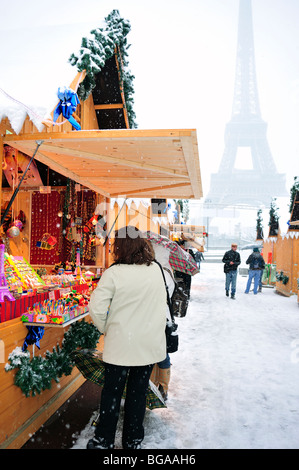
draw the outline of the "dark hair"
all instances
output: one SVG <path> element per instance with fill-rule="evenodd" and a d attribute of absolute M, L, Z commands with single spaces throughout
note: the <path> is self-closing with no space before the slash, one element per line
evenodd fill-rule
<path fill-rule="evenodd" d="M 151 244 L 137 228 L 133 226 L 126 226 L 116 231 L 112 251 L 115 263 L 120 264 L 136 264 L 141 265 L 143 264 L 150 265 L 155 257 L 154 251 Z"/>

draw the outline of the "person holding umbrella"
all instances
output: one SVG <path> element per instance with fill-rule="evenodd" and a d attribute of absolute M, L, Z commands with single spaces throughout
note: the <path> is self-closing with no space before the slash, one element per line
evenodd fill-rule
<path fill-rule="evenodd" d="M 124 449 L 139 449 L 144 436 L 143 422 L 146 406 L 146 396 L 153 365 L 165 359 L 166 355 L 166 337 L 165 333 L 167 301 L 166 290 L 159 265 L 154 262 L 155 256 L 151 245 L 136 227 L 128 226 L 116 231 L 112 251 L 115 262 L 103 274 L 90 299 L 89 310 L 92 320 L 101 333 L 105 334 L 103 357 L 105 368 L 105 379 L 101 397 L 100 418 L 93 437 L 87 444 L 87 449 L 112 449 L 114 445 L 115 435 L 123 392 L 126 384 L 126 393 L 122 441 Z"/>
<path fill-rule="evenodd" d="M 191 277 L 200 272 L 195 260 L 182 246 L 184 244 L 184 240 L 178 241 L 173 241 L 161 235 L 156 234 L 150 231 L 147 232 L 143 232 L 144 235 L 153 245 L 158 244 L 169 250 L 169 263 L 174 273 L 175 280 L 179 289 L 182 302 L 180 302 L 181 307 L 180 312 L 177 316 L 185 316 L 188 306 L 190 294 L 191 282 Z"/>

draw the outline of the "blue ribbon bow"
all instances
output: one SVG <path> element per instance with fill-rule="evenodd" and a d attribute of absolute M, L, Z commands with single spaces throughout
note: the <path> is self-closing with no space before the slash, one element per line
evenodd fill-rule
<path fill-rule="evenodd" d="M 71 88 L 67 87 L 59 87 L 57 95 L 60 101 L 54 111 L 53 117 L 53 121 L 56 122 L 60 114 L 68 120 L 76 130 L 81 130 L 81 126 L 79 124 L 72 115 L 76 110 L 78 104 L 80 103 L 77 93 L 72 90 Z"/>
<path fill-rule="evenodd" d="M 22 349 L 23 352 L 27 349 L 28 345 L 36 344 L 36 345 L 40 350 L 40 341 L 42 338 L 44 334 L 44 327 L 36 326 L 27 326 L 28 332 L 28 333 L 25 339 Z"/>

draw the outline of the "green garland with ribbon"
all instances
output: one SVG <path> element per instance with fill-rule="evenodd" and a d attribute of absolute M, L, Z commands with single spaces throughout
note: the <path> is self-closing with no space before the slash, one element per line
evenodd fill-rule
<path fill-rule="evenodd" d="M 127 36 L 131 29 L 130 22 L 122 18 L 118 10 L 113 10 L 105 19 L 104 26 L 92 30 L 89 37 L 82 38 L 81 48 L 77 55 L 72 53 L 69 59 L 71 65 L 76 66 L 79 73 L 86 69 L 86 76 L 78 89 L 78 95 L 81 100 L 85 101 L 96 85 L 96 75 L 105 67 L 105 62 L 113 56 L 116 52 L 120 68 L 120 84 L 125 96 L 125 106 L 127 110 L 130 128 L 137 128 L 135 111 L 133 110 L 134 100 L 133 96 L 134 92 L 133 81 L 135 77 L 130 72 L 128 66 L 128 55 L 127 51 L 130 46 L 127 42 Z"/>
<path fill-rule="evenodd" d="M 285 286 L 288 283 L 289 279 L 289 277 L 283 273 L 283 271 L 282 271 L 278 273 L 276 273 L 276 277 L 277 281 L 282 282 Z"/>
<path fill-rule="evenodd" d="M 26 397 L 34 396 L 47 389 L 51 389 L 53 380 L 58 383 L 60 378 L 64 375 L 70 375 L 75 364 L 71 357 L 71 353 L 78 349 L 95 349 L 101 334 L 93 324 L 84 320 L 73 323 L 65 334 L 62 343 L 62 348 L 58 345 L 54 347 L 52 352 L 47 351 L 45 357 L 39 355 L 35 356 L 31 359 L 29 351 L 22 351 L 22 348 L 18 347 L 9 355 L 5 370 L 9 371 L 14 369 L 18 369 L 14 381 L 15 385 L 21 388 Z"/>

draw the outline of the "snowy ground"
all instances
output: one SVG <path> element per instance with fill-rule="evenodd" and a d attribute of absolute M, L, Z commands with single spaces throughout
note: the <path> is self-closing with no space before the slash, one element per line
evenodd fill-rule
<path fill-rule="evenodd" d="M 167 409 L 147 410 L 145 418 L 145 437 L 142 448 L 151 449 L 299 449 L 299 311 L 296 295 L 288 298 L 276 294 L 273 288 L 264 288 L 260 295 L 244 294 L 247 277 L 238 276 L 236 300 L 225 297 L 223 264 L 202 262 L 201 272 L 192 279 L 191 301 L 186 317 L 179 319 L 180 345 L 179 351 L 172 355 L 172 372 Z M 93 435 L 94 429 L 89 424 L 77 438 L 74 449 L 85 449 L 87 441 Z M 121 418 L 115 445 L 121 449 Z"/>

